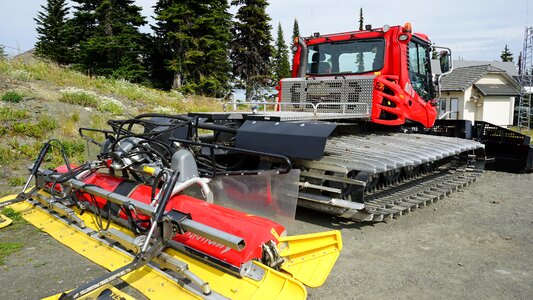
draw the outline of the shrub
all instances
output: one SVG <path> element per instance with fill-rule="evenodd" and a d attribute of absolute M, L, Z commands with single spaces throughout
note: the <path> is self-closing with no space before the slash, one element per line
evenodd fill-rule
<path fill-rule="evenodd" d="M 1 146 L 0 144 L 0 164 L 9 164 L 15 161 L 16 159 L 16 155 L 12 148 L 8 146 Z"/>
<path fill-rule="evenodd" d="M 8 102 L 17 103 L 21 102 L 23 100 L 23 96 L 18 93 L 14 91 L 8 91 L 2 95 L 2 101 Z"/>
<path fill-rule="evenodd" d="M 61 97 L 60 97 L 59 101 L 71 104 L 93 107 L 97 107 L 99 103 L 98 95 L 92 91 L 88 91 L 81 89 L 69 87 L 65 89 L 60 90 Z"/>
<path fill-rule="evenodd" d="M 108 112 L 117 115 L 121 115 L 124 111 L 124 105 L 119 101 L 115 99 L 110 97 L 100 96 L 94 92 L 76 88 L 69 87 L 60 91 L 61 95 L 60 101 L 62 102 L 84 106 L 93 107 L 102 112 Z"/>
<path fill-rule="evenodd" d="M 100 102 L 97 107 L 98 110 L 102 112 L 107 112 L 111 113 L 115 115 L 120 115 L 123 113 L 124 109 L 124 105 L 119 101 L 115 99 L 108 97 L 100 97 Z"/>
<path fill-rule="evenodd" d="M 41 115 L 43 116 L 40 116 L 36 126 L 41 128 L 43 131 L 48 132 L 58 128 L 60 126 L 59 125 L 55 119 L 50 116 L 46 115 Z"/>
<path fill-rule="evenodd" d="M 7 107 L 0 107 L 0 121 L 15 121 L 26 118 L 27 116 L 27 112 L 23 110 L 18 110 Z"/>
<path fill-rule="evenodd" d="M 21 81 L 29 81 L 33 79 L 33 77 L 31 73 L 25 70 L 19 69 L 15 70 L 14 70 L 9 74 L 15 79 Z"/>
<path fill-rule="evenodd" d="M 25 123 L 17 123 L 13 124 L 12 130 L 17 133 L 22 135 L 31 137 L 40 138 L 44 137 L 53 130 L 58 128 L 59 126 L 56 120 L 49 116 L 43 115 L 38 120 L 37 124 Z"/>

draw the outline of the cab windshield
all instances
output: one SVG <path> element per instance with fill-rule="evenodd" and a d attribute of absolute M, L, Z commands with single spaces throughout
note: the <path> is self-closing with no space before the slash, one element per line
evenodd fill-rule
<path fill-rule="evenodd" d="M 371 39 L 367 40 L 357 40 L 327 43 L 312 45 L 308 47 L 308 54 L 307 75 L 351 74 L 357 74 L 378 71 L 383 68 L 385 43 L 383 39 Z"/>

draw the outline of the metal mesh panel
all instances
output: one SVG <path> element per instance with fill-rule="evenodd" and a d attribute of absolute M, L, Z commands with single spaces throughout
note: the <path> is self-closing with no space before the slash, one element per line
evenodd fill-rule
<path fill-rule="evenodd" d="M 297 78 L 290 78 L 282 80 L 282 89 L 281 102 L 283 111 L 297 111 L 312 112 L 314 107 L 310 104 L 318 105 L 317 113 L 329 113 L 356 114 L 365 117 L 370 116 L 371 112 L 374 76 L 354 76 L 347 78 L 335 78 L 331 77 L 307 79 Z M 343 104 L 344 103 L 356 103 L 354 104 Z"/>
<path fill-rule="evenodd" d="M 521 97 L 519 101 L 517 116 L 517 125 L 520 130 L 527 129 L 527 130 L 531 129 L 531 123 L 532 107 L 531 103 L 533 90 L 532 91 L 533 83 L 533 76 L 530 71 L 533 67 L 533 27 L 526 27 L 525 32 L 521 64 L 519 70 L 519 81 L 521 85 Z"/>

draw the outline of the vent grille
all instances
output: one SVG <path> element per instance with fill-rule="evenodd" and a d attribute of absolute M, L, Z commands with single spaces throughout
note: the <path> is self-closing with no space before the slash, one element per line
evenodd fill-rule
<path fill-rule="evenodd" d="M 283 111 L 295 111 L 312 112 L 314 107 L 310 104 L 318 105 L 318 113 L 338 113 L 355 114 L 369 117 L 371 113 L 372 97 L 373 92 L 374 76 L 353 76 L 348 78 L 315 78 L 311 79 L 293 78 L 282 79 L 282 87 L 281 102 Z M 352 104 L 342 105 L 342 103 L 356 103 Z"/>

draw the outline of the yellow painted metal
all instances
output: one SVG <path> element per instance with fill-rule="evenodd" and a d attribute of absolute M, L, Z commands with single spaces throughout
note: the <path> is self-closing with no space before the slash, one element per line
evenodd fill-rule
<path fill-rule="evenodd" d="M 135 298 L 129 295 L 114 287 L 110 284 L 106 284 L 100 288 L 78 299 L 79 300 L 89 300 L 100 299 L 97 297 L 101 297 L 104 299 L 110 299 L 131 300 L 135 300 Z M 55 295 L 41 299 L 44 300 L 54 300 L 59 299 L 62 293 Z"/>
<path fill-rule="evenodd" d="M 267 267 L 258 262 L 254 262 L 255 266 L 263 271 L 264 275 L 260 281 L 245 277 L 240 278 L 212 267 L 184 254 L 172 249 L 166 249 L 165 252 L 188 264 L 191 271 L 210 285 L 213 290 L 222 295 L 231 299 L 304 299 L 308 296 L 304 286 L 290 275 Z M 106 246 L 76 229 L 58 220 L 43 209 L 32 205 L 28 202 L 23 202 L 11 206 L 16 210 L 22 212 L 23 217 L 35 226 L 44 231 L 65 245 L 94 262 L 109 270 L 114 270 L 130 262 L 132 257 L 122 252 Z M 146 266 L 121 278 L 150 299 L 197 299 L 197 296 L 185 290 L 155 269 Z M 88 211 L 81 215 L 77 214 L 85 223 L 88 228 L 96 229 L 95 216 Z M 129 231 L 113 223 L 112 228 L 131 234 Z M 41 190 L 40 195 L 50 196 Z M 3 198 L 0 202 L 8 200 Z"/>
<path fill-rule="evenodd" d="M 321 286 L 325 281 L 336 261 L 342 249 L 342 241 L 340 231 L 332 231 L 302 235 L 281 237 L 279 239 L 280 256 L 286 259 L 281 268 L 285 271 L 293 275 L 294 278 L 308 286 L 313 287 Z"/>
<path fill-rule="evenodd" d="M 63 244 L 85 257 L 99 265 L 109 270 L 114 270 L 123 266 L 132 261 L 132 257 L 121 251 L 108 247 L 100 242 L 88 236 L 75 228 L 64 223 L 58 220 L 43 209 L 32 205 L 31 203 L 25 201 L 11 206 L 22 213 L 23 218 L 39 229 L 47 233 Z M 173 298 L 188 299 L 200 299 L 195 295 L 190 293 L 182 288 L 169 278 L 158 271 L 148 266 L 142 268 L 121 278 L 130 285 L 151 299 L 169 299 Z M 86 213 L 81 216 L 87 224 L 94 223 L 94 215 Z M 0 201 L 5 201 L 3 197 Z"/>
<path fill-rule="evenodd" d="M 0 213 L 0 229 L 9 226 L 12 222 L 12 220 L 6 216 Z M 0 202 L 4 201 L 8 201 L 13 199 L 16 198 L 16 195 L 9 195 L 11 196 L 7 196 L 0 199 Z"/>
<path fill-rule="evenodd" d="M 1 214 L 0 215 L 0 229 L 5 227 L 11 224 L 12 222 L 12 220 L 6 216 Z"/>

